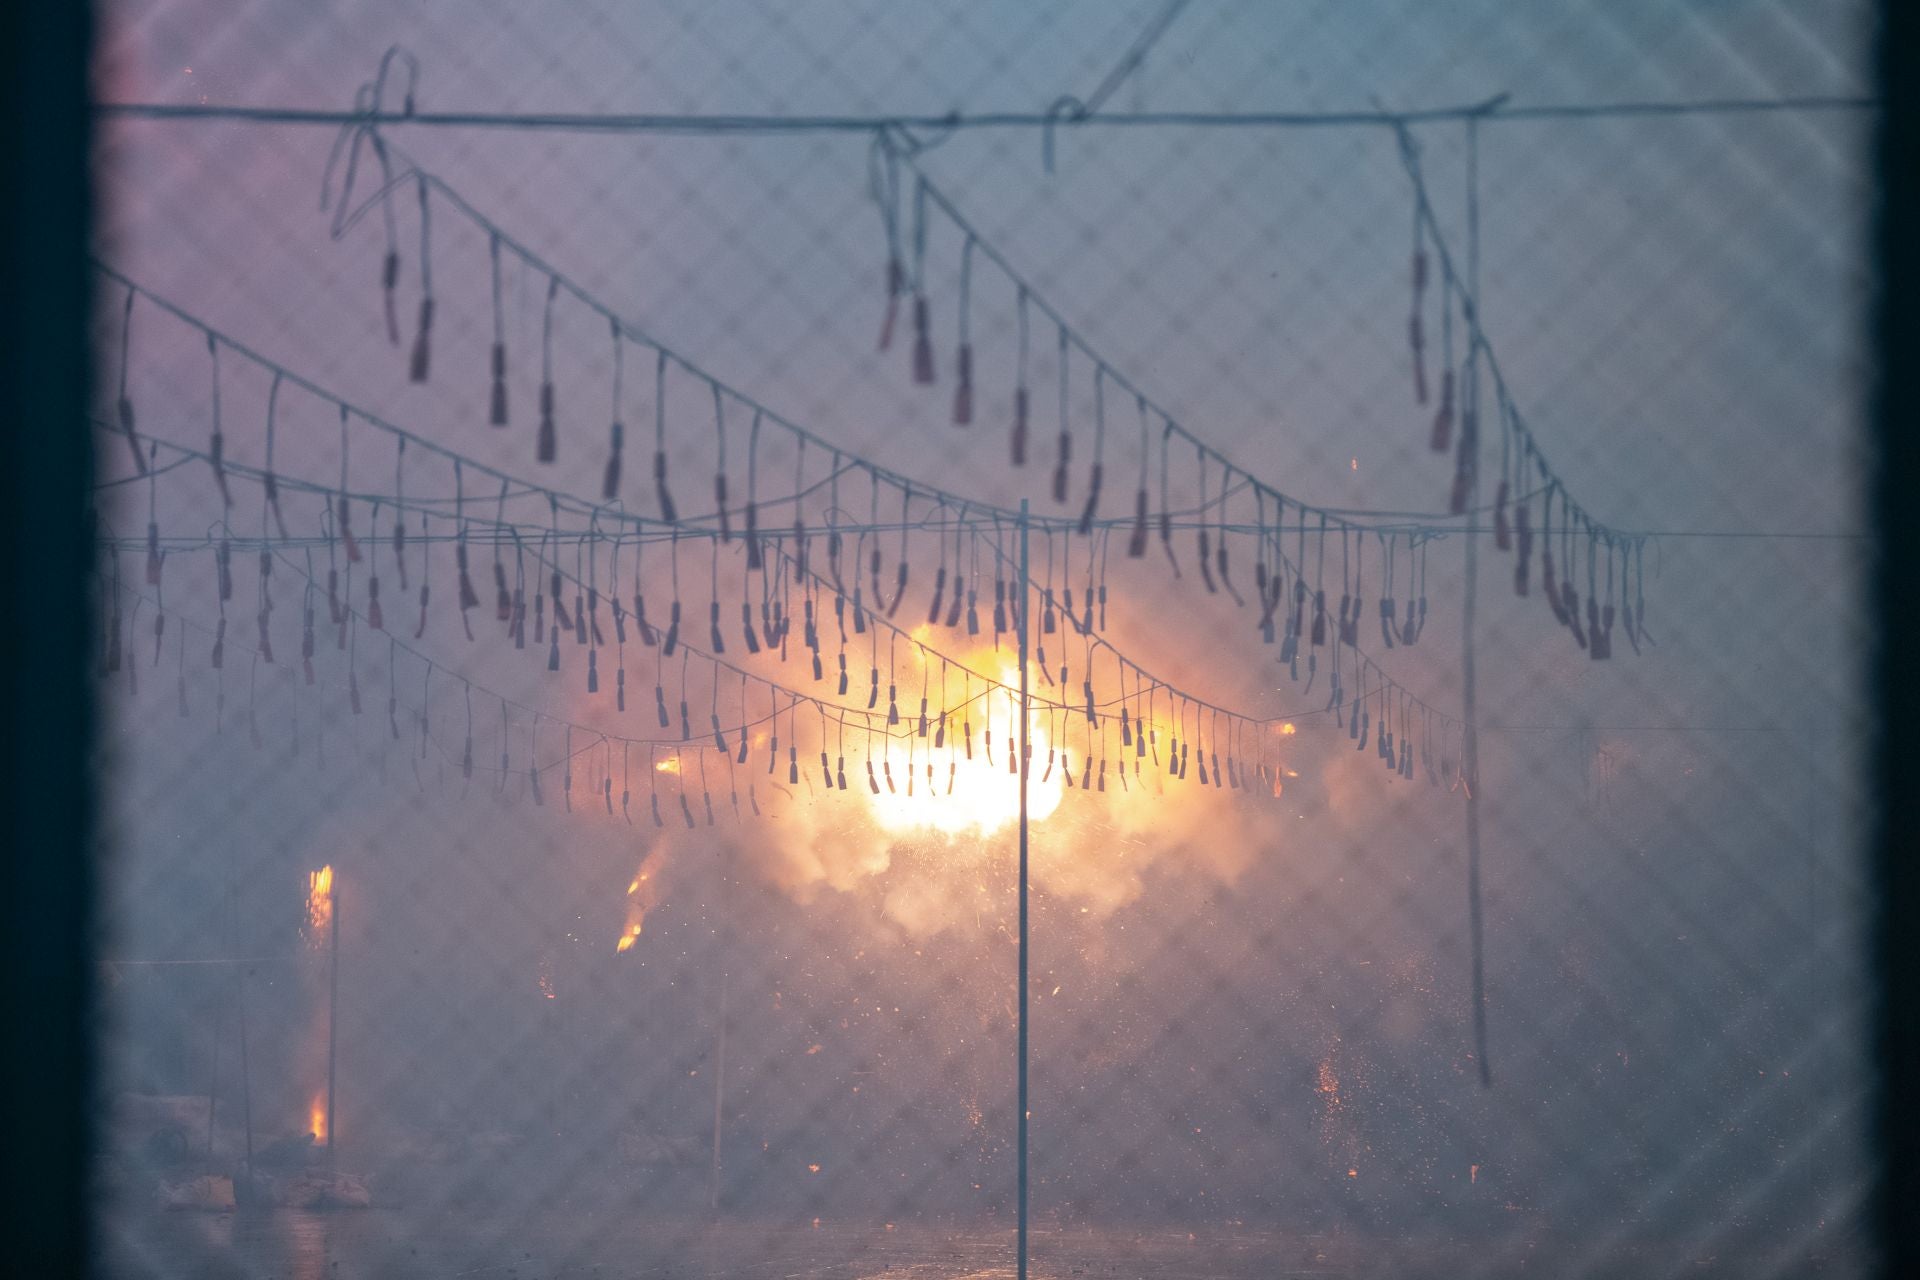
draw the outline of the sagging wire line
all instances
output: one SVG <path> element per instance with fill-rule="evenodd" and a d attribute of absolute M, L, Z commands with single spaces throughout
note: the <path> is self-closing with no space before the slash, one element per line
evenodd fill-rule
<path fill-rule="evenodd" d="M 1314 518 L 1324 513 L 1339 526 L 1356 527 L 1355 519 L 1369 521 L 1376 513 L 1366 509 L 1322 507 L 1286 495 L 1241 467 L 1219 449 L 1205 441 L 1100 354 L 1056 305 L 1050 302 L 1012 262 L 1008 255 L 982 233 L 946 192 L 913 161 L 914 151 L 902 148 L 901 162 L 907 164 L 924 184 L 928 201 L 945 215 L 968 242 L 998 268 L 1017 292 L 1066 335 L 1068 342 L 1120 389 L 1134 397 L 1165 424 L 1168 431 L 1204 452 L 1205 456 L 1243 478 L 1244 483 L 1273 501 L 1303 508 Z M 1432 523 L 1455 519 L 1455 512 L 1379 513 L 1408 515 Z M 1440 260 L 1449 277 L 1457 279 L 1442 243 Z M 1631 538 L 1639 533 L 1612 529 L 1617 537 Z M 1479 112 L 1491 110 L 1486 104 L 1480 104 Z"/>
<path fill-rule="evenodd" d="M 567 570 L 559 558 L 563 548 L 571 543 L 577 551 L 593 540 L 608 540 L 608 536 L 591 531 L 550 530 L 497 518 L 449 515 L 437 509 L 421 513 L 465 525 L 495 528 L 499 545 L 539 547 L 532 553 L 536 574 L 549 571 L 556 581 L 585 589 L 586 584 L 578 570 Z M 919 648 L 927 658 L 940 660 L 971 674 L 992 690 L 1007 690 L 1013 686 L 969 668 L 959 660 L 913 638 L 907 630 L 893 624 L 876 610 L 868 614 L 869 625 L 895 632 Z M 752 674 L 680 638 L 676 647 L 688 648 L 719 667 L 778 689 L 782 694 L 806 701 L 821 701 L 808 694 Z M 278 553 L 288 545 L 337 547 L 339 535 L 329 532 L 310 540 L 299 541 L 263 538 L 257 547 L 284 560 Z M 339 496 L 336 487 L 285 476 L 279 478 L 292 491 L 311 493 L 326 500 Z M 169 550 L 197 551 L 221 549 L 210 537 L 194 540 L 175 540 L 167 543 Z M 179 452 L 186 461 L 205 461 L 206 453 L 168 441 L 152 440 L 153 444 Z M 436 538 L 423 534 L 413 541 L 462 544 L 468 535 L 461 531 Z M 239 463 L 232 468 L 237 479 L 264 480 L 265 473 Z M 146 540 L 102 539 L 101 546 L 150 547 Z M 405 507 L 410 500 L 399 500 L 389 495 L 368 494 L 363 500 Z M 350 603 L 339 601 L 335 621 L 348 615 Z M 111 425 L 95 419 L 97 429 L 115 430 Z M 808 574 L 820 586 L 829 585 L 822 576 Z M 546 549 L 549 532 L 554 533 L 551 554 Z M 253 545 L 243 538 L 237 541 L 244 551 Z M 777 552 L 797 564 L 797 558 L 783 551 Z M 864 714 L 865 709 L 844 708 Z M 413 654 L 426 662 L 425 654 Z"/>
<path fill-rule="evenodd" d="M 832 442 L 773 410 L 737 386 L 706 370 L 687 356 L 652 336 L 645 328 L 624 317 L 489 219 L 443 180 L 408 161 L 409 169 L 396 176 L 395 183 L 415 178 L 441 195 L 452 207 L 537 274 L 548 276 L 551 288 L 563 292 L 610 324 L 617 324 L 624 339 L 654 351 L 660 362 L 672 362 L 693 377 L 800 441 L 830 454 L 833 458 L 909 496 L 914 495 L 955 506 L 972 501 L 911 478 Z M 382 195 L 377 191 L 344 220 L 349 230 Z M 1071 523 L 1066 517 L 1035 517 L 1035 522 L 1059 527 Z M 1009 509 L 988 508 L 1008 521 L 1015 517 Z M 177 307 L 169 307 L 175 314 L 201 327 Z M 123 275 L 104 267 L 115 279 L 131 284 Z M 255 360 L 271 368 L 271 362 L 248 353 Z M 665 517 L 658 523 L 673 524 L 681 521 Z M 394 157 L 405 159 L 397 148 L 391 148 Z M 677 514 L 663 509 L 663 517 Z M 624 519 L 639 520 L 629 513 Z"/>
<path fill-rule="evenodd" d="M 392 181 L 404 182 L 413 176 L 436 190 L 489 237 L 490 245 L 503 245 L 537 273 L 549 277 L 550 290 L 563 290 L 608 322 L 619 326 L 624 336 L 655 351 L 661 362 L 670 361 L 796 438 L 849 460 L 851 465 L 911 497 L 915 493 L 947 505 L 961 505 L 967 500 L 931 485 L 920 483 L 828 441 L 777 413 L 737 387 L 708 372 L 637 325 L 623 319 L 615 311 L 500 228 L 440 178 L 421 168 L 396 147 L 391 153 L 410 167 Z M 902 251 L 892 205 L 898 195 L 898 181 L 887 178 L 897 160 L 895 144 L 883 134 L 876 138 L 876 155 L 870 159 L 870 183 L 881 206 L 889 237 L 888 310 L 892 316 L 905 275 L 899 256 Z M 1065 337 L 1126 390 L 1142 394 L 1100 358 L 1053 307 L 1035 298 Z M 1231 468 L 1263 490 L 1279 507 L 1289 503 L 1318 517 L 1324 514 L 1340 528 L 1359 528 L 1360 521 L 1325 508 L 1311 506 L 1262 484 L 1238 467 Z M 958 224 L 973 234 L 953 206 L 915 165 L 915 208 L 928 199 L 936 203 Z M 1031 516 L 1030 527 L 1041 529 L 1087 524 L 1086 518 Z M 1011 279 L 1027 288 L 1002 255 L 984 241 L 980 247 Z M 377 191 L 345 220 L 343 235 L 383 194 Z M 1177 432 L 1197 445 L 1200 441 L 1149 402 Z M 1016 517 L 1010 509 L 985 507 L 1009 522 Z M 916 217 L 916 243 L 924 236 L 924 224 Z M 882 330 L 883 341 L 890 337 L 891 321 Z M 916 377 L 922 364 L 916 342 Z M 351 195 L 343 189 L 340 197 L 343 207 Z M 1216 449 L 1213 454 L 1232 467 Z M 922 310 L 916 295 L 916 316 Z"/>
<path fill-rule="evenodd" d="M 430 513 L 438 518 L 495 529 L 498 543 L 519 547 L 531 544 L 541 548 L 533 552 L 536 573 L 551 572 L 555 581 L 582 588 L 586 586 L 578 569 L 567 570 L 560 559 L 562 548 L 571 543 L 578 550 L 592 540 L 608 537 L 593 531 L 559 530 L 552 542 L 552 553 L 546 552 L 548 530 L 497 518 L 448 515 L 436 509 Z M 985 692 L 1010 691 L 1014 686 L 970 667 L 967 663 L 914 637 L 908 629 L 895 624 L 876 609 L 868 614 L 868 624 L 903 638 L 921 652 L 923 662 L 940 661 L 980 681 Z M 713 653 L 699 649 L 682 638 L 677 643 L 720 668 L 761 683 L 790 697 L 857 714 L 866 714 L 871 708 L 842 707 L 744 670 Z M 1242 722 L 1257 723 L 1258 718 L 1194 696 L 1159 679 L 1107 642 L 1101 641 L 1117 661 L 1189 704 L 1222 713 Z M 279 479 L 295 492 L 308 492 L 325 499 L 337 496 L 340 491 L 330 486 L 284 476 Z M 832 586 L 824 577 L 799 568 L 798 555 L 777 548 L 775 554 L 795 566 L 797 575 L 810 579 L 820 589 Z M 219 550 L 219 545 L 207 539 L 169 543 L 172 550 Z M 205 460 L 205 453 L 168 441 L 153 441 L 191 460 Z M 240 463 L 232 468 L 237 479 L 264 481 L 265 473 Z M 283 539 L 262 539 L 261 550 L 285 561 Z M 462 544 L 468 536 L 463 532 L 435 538 L 423 534 L 414 541 Z M 1038 705 L 1063 713 L 1078 710 L 1077 704 L 1036 698 Z M 364 500 L 405 507 L 405 501 L 390 495 L 364 495 Z M 328 533 L 306 545 L 337 546 L 337 536 Z M 350 601 L 341 601 L 337 617 L 353 613 Z M 102 545 L 146 546 L 142 543 L 102 541 Z M 689 738 L 632 740 L 638 742 L 685 741 Z M 97 429 L 114 430 L 111 424 L 95 419 Z M 426 656 L 402 645 L 410 655 L 429 662 Z"/>
<path fill-rule="evenodd" d="M 367 493 L 348 494 L 344 486 L 332 486 L 285 477 L 281 480 L 292 489 L 339 497 L 351 497 L 359 501 L 389 505 L 401 510 L 417 510 L 424 516 L 428 514 L 462 523 L 463 527 L 473 524 L 494 524 L 497 530 L 496 546 L 511 541 L 517 547 L 524 541 L 533 541 L 533 528 L 498 520 L 491 522 L 460 515 L 457 499 L 454 515 L 448 515 L 443 509 L 447 499 L 406 499 L 401 494 Z M 1190 703 L 1249 723 L 1260 723 L 1283 719 L 1298 719 L 1305 715 L 1325 713 L 1309 711 L 1274 717 L 1256 717 L 1186 693 L 1143 668 L 1103 638 L 1100 645 L 1111 652 L 1116 662 L 1133 670 L 1137 676 L 1151 680 L 1157 688 L 1162 688 Z M 495 471 L 502 479 L 504 493 L 514 496 L 545 496 L 556 515 L 564 503 L 569 513 L 595 518 L 605 514 L 611 518 L 619 515 L 574 497 L 543 488 Z M 143 437 L 152 446 L 163 445 L 180 453 L 183 459 L 209 459 L 207 454 L 172 442 Z M 240 464 L 228 464 L 235 474 L 267 482 L 270 478 L 268 473 Z M 339 405 L 344 413 L 357 413 L 352 407 L 344 404 L 323 389 L 312 387 L 314 394 L 327 403 Z M 915 644 L 927 652 L 965 670 L 965 664 L 913 640 Z M 908 634 L 877 613 L 871 615 L 875 624 L 903 634 Z M 601 536 L 568 533 L 561 540 L 583 545 L 586 538 Z M 1450 720 L 1454 719 L 1424 700 L 1415 698 L 1421 707 Z M 808 574 L 794 561 L 797 566 L 821 588 L 831 586 L 825 578 L 816 574 Z M 975 538 L 980 538 L 984 530 L 985 519 L 977 518 L 972 527 Z M 442 450 L 446 455 L 454 458 L 457 465 L 465 461 L 478 468 L 479 464 L 470 462 L 462 455 Z M 920 527 L 911 521 L 885 525 L 887 529 Z M 1216 526 L 1216 522 L 1201 519 L 1192 526 L 1203 530 Z M 995 544 L 990 543 L 990 556 L 1004 557 L 1004 552 Z M 444 541 L 465 542 L 466 534 L 447 535 Z M 1282 556 L 1280 561 L 1298 577 L 1299 570 Z M 96 426 L 103 430 L 111 430 L 113 425 L 96 419 Z M 998 685 L 983 673 L 974 672 L 985 683 Z M 197 326 L 197 322 L 182 312 L 175 312 L 189 323 Z M 951 523 L 964 528 L 965 520 L 964 516 Z M 331 548 L 335 542 L 330 535 L 322 540 Z M 685 531 L 674 529 L 671 535 L 677 539 Z M 1114 527 L 1124 523 L 1123 519 L 1110 522 Z M 655 537 L 663 538 L 668 535 L 664 532 L 656 532 Z M 1271 533 L 1265 526 L 1260 526 L 1258 532 Z M 1373 660 L 1362 655 L 1362 660 L 1372 664 Z M 267 362 L 279 374 L 285 372 Z M 402 432 L 402 439 L 414 438 Z M 715 537 L 719 531 L 708 531 Z M 539 531 L 543 539 L 546 531 Z M 234 348 L 245 353 L 245 348 Z"/>
<path fill-rule="evenodd" d="M 1460 296 L 1460 317 L 1466 327 L 1470 351 L 1467 360 L 1482 359 L 1494 382 L 1498 405 L 1503 413 L 1502 431 L 1516 431 L 1537 464 L 1543 487 L 1555 488 L 1571 502 L 1571 509 L 1586 528 L 1628 542 L 1647 536 L 1643 531 L 1628 531 L 1590 519 L 1583 505 L 1571 501 L 1563 481 L 1548 462 L 1531 427 L 1527 425 L 1501 369 L 1495 350 L 1480 323 L 1477 292 L 1457 266 L 1432 205 L 1419 158 L 1419 148 L 1408 127 L 1396 128 L 1401 160 L 1412 186 L 1418 214 L 1436 253 L 1444 284 Z M 1481 117 L 1468 118 L 1477 127 Z"/>
<path fill-rule="evenodd" d="M 641 531 L 656 530 L 662 537 L 675 528 L 684 536 L 718 535 L 718 513 L 685 516 L 675 524 L 558 493 L 548 487 L 524 480 L 399 425 L 359 405 L 347 401 L 188 311 L 185 307 L 135 281 L 112 265 L 95 260 L 94 269 L 200 334 L 217 342 L 222 348 L 331 407 L 344 409 L 352 418 L 387 435 L 493 480 L 514 485 L 514 496 L 533 495 L 559 499 L 576 514 L 601 513 L 601 517 L 626 522 Z M 770 500 L 766 505 L 795 501 L 825 487 L 835 475 L 856 471 L 871 474 L 873 467 L 867 460 L 831 446 L 819 444 L 835 461 L 836 471 L 792 495 Z M 943 497 L 940 491 L 884 472 L 882 478 L 930 497 Z M 948 497 L 950 501 L 991 513 L 997 509 Z M 117 423 L 113 429 L 130 440 L 138 434 Z M 1062 528 L 1071 522 L 1062 517 L 1052 522 Z M 747 404 L 753 403 L 727 389 L 727 393 Z M 129 480 L 145 479 L 144 473 Z"/>
<path fill-rule="evenodd" d="M 642 344 L 652 347 L 658 354 L 661 367 L 671 358 L 717 391 L 725 385 L 633 326 L 623 324 L 611 310 L 574 283 L 562 276 L 525 246 L 514 240 L 486 218 L 443 182 L 416 168 L 409 171 L 419 175 L 422 183 L 430 183 L 444 194 L 462 212 L 488 233 L 490 245 L 505 244 L 526 263 L 550 279 L 549 292 L 562 287 Z M 882 479 L 902 491 L 903 501 L 910 501 L 916 488 L 926 497 L 932 498 L 944 506 L 951 504 L 967 505 L 953 495 L 929 486 L 921 485 L 855 455 L 848 455 L 852 465 L 866 472 L 876 483 Z M 816 435 L 794 424 L 732 387 L 726 387 L 727 391 L 766 420 L 790 432 L 804 445 L 810 443 L 832 452 L 837 462 L 843 454 Z M 1347 517 L 1332 517 L 1318 508 L 1305 508 L 1317 516 L 1331 520 L 1339 529 L 1359 529 L 1362 525 Z M 1067 526 L 1066 518 L 1047 519 L 1043 517 L 1031 523 L 1042 528 Z M 1282 515 L 1287 499 L 1276 491 L 1270 491 L 1276 507 L 1276 521 Z M 1012 512 L 986 507 L 982 512 L 983 516 L 998 516 L 1005 521 L 1012 518 Z M 892 290 L 894 279 L 893 264 L 895 260 L 889 259 L 889 308 L 893 307 L 897 300 Z M 1082 532 L 1091 532 L 1093 518 L 1084 513 L 1077 523 Z M 921 184 L 916 184 L 916 208 L 922 196 Z M 1222 502 L 1229 492 L 1223 478 Z M 1163 534 L 1168 526 L 1163 511 Z M 897 244 L 889 253 L 898 253 Z"/>
<path fill-rule="evenodd" d="M 1196 446 L 1203 471 L 1210 459 L 1244 478 L 1262 502 L 1272 501 L 1278 516 L 1289 501 L 1316 517 L 1324 514 L 1337 525 L 1336 533 L 1355 526 L 1332 509 L 1315 508 L 1289 497 L 1234 464 L 1223 451 L 1209 444 L 1155 402 L 1101 356 L 1079 330 L 1015 268 L 1005 253 L 987 238 L 916 161 L 917 147 L 889 144 L 884 134 L 879 141 L 900 152 L 896 162 L 906 164 L 929 201 L 945 215 L 964 238 L 969 254 L 976 249 L 1000 270 L 1016 291 L 1023 308 L 1030 302 L 1057 325 L 1064 350 L 1070 345 L 1164 422 L 1167 436 L 1176 435 Z M 1484 356 L 1494 380 L 1503 441 L 1514 431 L 1527 446 L 1523 458 L 1535 462 L 1542 484 L 1565 495 L 1565 484 L 1537 449 L 1478 320 L 1475 294 L 1459 274 L 1431 209 L 1406 125 L 1394 130 L 1417 195 L 1416 217 L 1436 243 L 1447 291 L 1459 295 L 1468 328 L 1470 363 Z M 1631 553 L 1647 537 L 1643 532 L 1622 530 L 1593 521 L 1576 503 L 1568 516 L 1605 543 L 1609 554 L 1623 546 Z M 1449 513 L 1437 519 L 1455 519 L 1469 514 L 1464 462 L 1455 482 Z M 1503 109 L 1505 94 L 1482 103 L 1466 118 L 1471 126 Z M 1465 454 L 1467 429 L 1479 432 L 1478 407 L 1474 405 L 1462 427 L 1462 458 Z M 1509 497 L 1504 491 L 1490 507 L 1498 526 L 1504 523 Z M 1496 532 L 1503 550 L 1509 545 L 1508 533 Z M 1056 498 L 1061 480 L 1055 475 Z M 1451 367 L 1445 377 L 1451 386 Z"/>
<path fill-rule="evenodd" d="M 1318 712 L 1309 711 L 1286 717 L 1254 717 L 1210 701 L 1197 698 L 1157 678 L 1129 659 L 1103 638 L 1100 646 L 1110 651 L 1121 668 L 1122 695 L 1095 703 L 1092 696 L 1090 666 L 1087 678 L 1087 700 L 1084 706 L 1043 698 L 1038 701 L 1044 713 L 1068 716 L 1084 711 L 1092 725 L 1104 734 L 1111 731 L 1114 721 L 1111 709 L 1117 704 L 1122 710 L 1121 722 L 1124 735 L 1126 702 L 1124 690 L 1124 671 L 1129 668 L 1135 672 L 1135 701 L 1138 701 L 1138 686 L 1143 678 L 1152 682 L 1150 696 L 1164 691 L 1170 703 L 1177 703 L 1191 711 L 1206 711 L 1229 717 L 1229 725 L 1242 724 L 1250 729 L 1284 718 L 1298 719 Z M 920 653 L 923 664 L 930 668 L 932 661 L 938 658 L 945 667 L 957 667 L 971 678 L 977 678 L 982 682 L 983 697 L 1011 689 L 1007 683 L 973 670 L 964 663 L 914 638 L 902 628 L 895 627 L 877 612 L 871 615 L 876 628 L 885 627 L 899 635 L 904 635 Z M 712 661 L 716 667 L 766 685 L 771 689 L 786 693 L 790 700 L 804 701 L 823 712 L 831 705 L 841 716 L 850 711 L 859 718 L 870 714 L 873 709 L 848 708 L 802 693 L 760 676 L 752 676 L 743 669 L 707 653 L 702 653 L 703 660 Z M 568 573 L 559 558 L 566 541 L 575 541 L 577 547 L 584 538 L 598 536 L 591 528 L 584 536 L 566 532 L 556 540 L 551 561 L 547 559 L 544 547 L 536 554 L 536 575 L 550 564 L 556 585 L 566 579 L 578 586 L 578 570 Z M 1364 696 L 1383 698 L 1394 695 L 1406 696 L 1399 686 L 1390 682 L 1374 667 L 1377 678 L 1374 690 Z M 683 723 L 683 735 L 676 739 L 628 739 L 634 743 L 686 742 L 694 739 L 690 730 Z M 349 601 L 338 611 L 337 619 L 343 627 L 358 615 Z M 531 541 L 532 530 L 515 525 L 514 539 L 517 546 L 522 540 Z M 326 487 L 295 480 L 296 487 L 325 494 Z M 1443 712 L 1438 712 L 1445 733 L 1455 721 Z M 428 665 L 430 678 L 432 661 L 409 647 L 408 652 Z M 574 725 L 589 733 L 602 733 L 593 726 Z M 249 467 L 242 471 L 250 479 L 254 477 Z M 1438 784 L 1430 767 L 1429 780 Z M 523 707 L 529 712 L 540 714 L 535 708 Z M 1428 704 L 1414 698 L 1424 709 Z M 108 429 L 109 424 L 99 423 L 101 429 Z M 482 523 L 484 518 L 475 518 L 474 523 Z M 1406 768 L 1412 767 L 1408 756 Z M 169 444 L 170 448 L 183 448 Z M 1220 767 L 1216 757 L 1216 768 Z"/>

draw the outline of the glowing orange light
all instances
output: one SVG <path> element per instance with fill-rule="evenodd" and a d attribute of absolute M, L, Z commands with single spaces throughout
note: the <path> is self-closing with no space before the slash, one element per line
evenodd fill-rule
<path fill-rule="evenodd" d="M 821 1170 L 821 1166 L 817 1163 L 811 1163 L 807 1166 L 809 1174 L 818 1174 Z M 816 1219 L 816 1224 L 819 1219 Z"/>
<path fill-rule="evenodd" d="M 977 689 L 971 705 L 950 707 L 946 719 L 947 742 L 960 749 L 931 751 L 934 734 L 916 742 L 913 767 L 922 772 L 911 796 L 902 773 L 906 753 L 896 744 L 889 757 L 898 786 L 866 795 L 876 819 L 888 831 L 932 830 L 954 835 L 973 832 L 989 836 L 1016 823 L 1020 811 L 1020 778 L 1006 767 L 1010 722 L 1007 697 L 1001 692 L 982 698 Z M 1057 763 L 1049 775 L 1045 764 L 1051 746 L 1045 715 L 1037 712 L 1028 719 L 1032 764 L 1028 780 L 1028 815 L 1031 822 L 1043 821 L 1058 808 L 1065 790 L 1065 764 Z M 970 721 L 974 735 L 972 759 L 966 757 L 963 743 L 954 742 Z M 1008 687 L 1018 687 L 1018 668 L 1002 667 L 998 678 Z M 979 670 L 996 660 L 985 652 L 969 663 Z M 924 771 L 929 761 L 934 767 L 933 785 L 927 786 Z M 992 763 L 987 759 L 987 733 L 992 734 Z M 903 674 L 898 681 L 903 690 L 915 683 Z M 938 709 L 929 708 L 930 722 L 938 719 Z M 922 626 L 913 635 L 931 634 Z M 1081 768 L 1085 761 L 1074 760 L 1073 768 Z"/>
<path fill-rule="evenodd" d="M 310 1102 L 310 1119 L 309 1128 L 316 1144 L 326 1144 L 329 1140 L 327 1124 L 327 1116 L 324 1091 L 316 1091 Z"/>
<path fill-rule="evenodd" d="M 333 909 L 333 872 L 330 864 L 309 875 L 309 891 L 307 903 L 309 942 L 318 946 L 324 939 L 331 922 Z"/>
<path fill-rule="evenodd" d="M 642 860 L 626 891 L 625 921 L 616 943 L 616 951 L 622 953 L 631 950 L 642 932 L 645 915 L 659 902 L 660 888 L 658 873 L 664 864 L 666 849 L 662 846 L 650 851 Z"/>

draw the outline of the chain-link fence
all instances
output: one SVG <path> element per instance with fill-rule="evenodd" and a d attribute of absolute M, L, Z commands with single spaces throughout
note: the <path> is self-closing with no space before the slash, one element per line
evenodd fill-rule
<path fill-rule="evenodd" d="M 1770 5 L 783 5 L 226 11 L 173 0 L 105 6 L 96 77 L 101 123 L 96 409 L 106 995 L 98 1224 L 115 1275 L 968 1275 L 1012 1272 L 1025 1198 L 1034 1275 L 1858 1274 L 1865 1247 L 1859 462 L 1865 14 Z"/>

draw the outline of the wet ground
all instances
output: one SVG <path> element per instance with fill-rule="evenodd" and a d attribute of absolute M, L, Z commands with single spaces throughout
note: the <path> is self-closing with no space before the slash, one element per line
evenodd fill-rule
<path fill-rule="evenodd" d="M 765 1226 L 637 1221 L 623 1216 L 543 1217 L 537 1222 L 465 1221 L 451 1216 L 425 1221 L 387 1211 L 316 1213 L 275 1210 L 239 1214 L 151 1213 L 113 1217 L 102 1225 L 105 1271 L 112 1276 L 330 1280 L 393 1276 L 489 1277 L 493 1280 L 618 1280 L 630 1277 L 763 1277 L 769 1280 L 939 1280 L 1013 1276 L 1013 1233 L 902 1227 Z M 1035 1232 L 1030 1273 L 1037 1280 L 1135 1276 L 1168 1279 L 1351 1275 L 1311 1239 L 1248 1234 L 1202 1240 L 1182 1232 L 1137 1236 L 1083 1231 Z"/>
<path fill-rule="evenodd" d="M 618 1212 L 443 1213 L 377 1209 L 326 1214 L 280 1210 L 217 1214 L 147 1211 L 111 1213 L 100 1221 L 103 1273 L 110 1276 L 263 1280 L 359 1280 L 363 1277 L 470 1277 L 491 1280 L 625 1280 L 656 1276 L 703 1280 L 980 1280 L 1014 1276 L 1012 1232 L 904 1225 L 858 1226 L 651 1221 Z M 1279 1280 L 1284 1277 L 1647 1276 L 1863 1275 L 1863 1256 L 1832 1241 L 1821 1256 L 1694 1254 L 1683 1250 L 1507 1237 L 1494 1244 L 1447 1239 L 1364 1241 L 1350 1235 L 1293 1234 L 1229 1228 L 1187 1232 L 1051 1227 L 1032 1233 L 1033 1280 Z"/>

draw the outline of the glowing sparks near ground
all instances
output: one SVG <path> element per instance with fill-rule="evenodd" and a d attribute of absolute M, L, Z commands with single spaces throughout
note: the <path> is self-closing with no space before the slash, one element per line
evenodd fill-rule
<path fill-rule="evenodd" d="M 657 848 L 645 856 L 626 890 L 626 919 L 616 943 L 616 952 L 623 953 L 631 950 L 642 933 L 645 916 L 659 901 L 658 877 L 665 854 L 664 848 Z"/>

